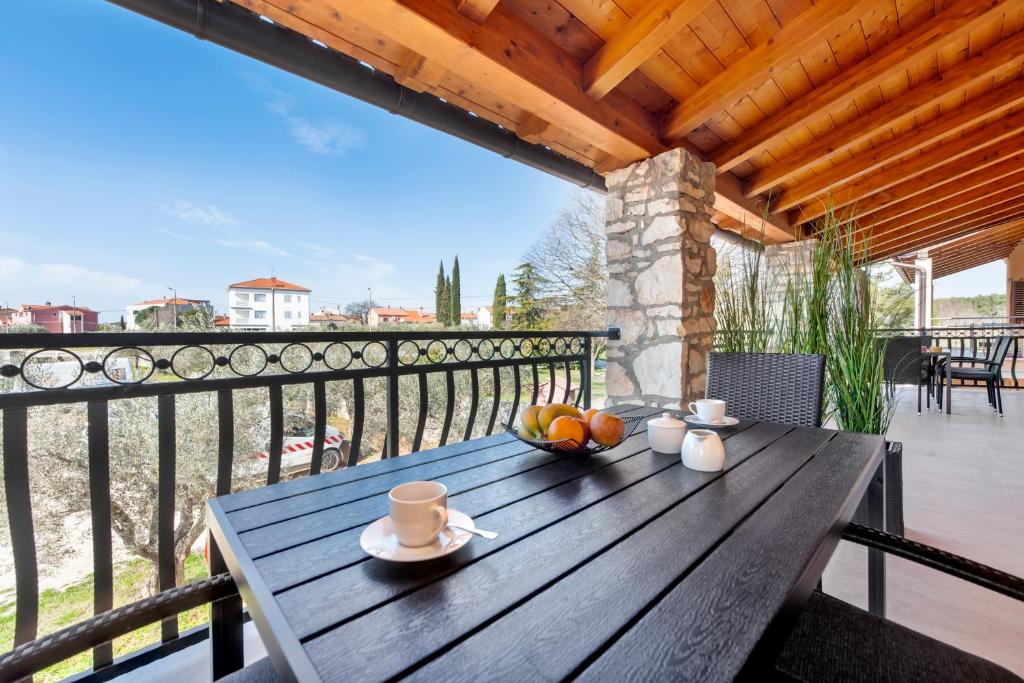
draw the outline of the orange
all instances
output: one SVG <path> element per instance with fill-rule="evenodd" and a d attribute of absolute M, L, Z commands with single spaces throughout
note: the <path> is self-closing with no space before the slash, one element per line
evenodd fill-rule
<path fill-rule="evenodd" d="M 601 411 L 596 408 L 590 408 L 583 412 L 583 419 L 587 422 L 588 426 L 593 416 Z"/>
<path fill-rule="evenodd" d="M 591 438 L 599 444 L 606 446 L 616 446 L 622 439 L 624 434 L 625 424 L 622 418 L 610 413 L 602 412 L 598 412 L 590 419 Z"/>
<path fill-rule="evenodd" d="M 560 403 L 552 403 L 541 408 L 537 418 L 541 432 L 546 432 L 549 428 L 551 423 L 559 416 L 569 416 L 575 418 L 581 418 L 581 412 L 571 405 Z"/>
<path fill-rule="evenodd" d="M 584 424 L 581 419 L 564 415 L 555 418 L 551 423 L 548 429 L 547 434 L 548 439 L 552 441 L 558 441 L 569 440 L 573 442 L 578 446 L 583 446 L 586 442 L 584 428 Z"/>

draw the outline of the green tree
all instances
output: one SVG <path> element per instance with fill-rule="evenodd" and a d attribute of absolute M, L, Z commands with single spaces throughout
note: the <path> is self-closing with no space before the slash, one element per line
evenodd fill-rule
<path fill-rule="evenodd" d="M 439 269 L 436 280 L 435 291 L 435 308 L 436 320 L 439 324 L 443 324 L 446 317 L 445 298 L 445 277 L 443 259 L 439 264 Z"/>
<path fill-rule="evenodd" d="M 507 308 L 506 303 L 507 294 L 504 274 L 499 274 L 495 288 L 492 307 L 492 317 L 494 329 L 500 329 L 504 327 Z"/>
<path fill-rule="evenodd" d="M 452 285 L 451 278 L 446 276 L 445 281 L 444 292 L 437 318 L 437 322 L 446 327 L 452 325 L 451 316 L 451 295 Z"/>
<path fill-rule="evenodd" d="M 450 302 L 450 314 L 449 321 L 452 326 L 458 327 L 461 323 L 461 300 L 460 271 L 458 257 L 456 254 L 454 261 L 451 277 L 451 287 L 449 292 Z"/>
<path fill-rule="evenodd" d="M 527 261 L 516 267 L 513 283 L 516 288 L 516 295 L 514 301 L 516 309 L 513 321 L 513 326 L 518 329 L 539 329 L 543 316 L 543 312 L 539 299 L 544 284 L 543 280 L 531 262 Z"/>

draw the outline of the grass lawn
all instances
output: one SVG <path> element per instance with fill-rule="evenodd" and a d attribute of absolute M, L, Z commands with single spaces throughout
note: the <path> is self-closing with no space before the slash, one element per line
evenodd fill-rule
<path fill-rule="evenodd" d="M 83 580 L 59 589 L 47 589 L 40 594 L 39 617 L 39 635 L 45 635 L 92 617 L 93 589 L 93 578 L 91 574 Z M 115 566 L 114 581 L 114 606 L 122 605 L 139 599 L 151 574 L 152 567 L 145 559 L 136 559 Z M 114 656 L 118 657 L 160 640 L 159 624 L 155 623 L 114 640 Z M 35 682 L 58 681 L 91 666 L 92 658 L 91 650 L 64 661 L 36 675 Z M 12 649 L 15 625 L 15 605 L 12 599 L 0 605 L 0 653 Z M 204 606 L 179 614 L 179 630 L 183 631 L 208 622 L 209 608 Z M 193 554 L 185 561 L 185 582 L 206 577 L 207 571 L 201 555 Z"/>

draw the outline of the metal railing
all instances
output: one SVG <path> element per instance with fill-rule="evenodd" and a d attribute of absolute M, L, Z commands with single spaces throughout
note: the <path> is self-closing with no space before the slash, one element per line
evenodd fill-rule
<path fill-rule="evenodd" d="M 951 352 L 953 356 L 977 357 L 979 363 L 984 360 L 996 338 L 1006 335 L 1013 338 L 1003 367 L 1002 388 L 1013 389 L 1024 388 L 1021 375 L 1024 375 L 1024 324 L 1001 324 L 979 323 L 978 324 L 951 326 L 936 326 L 928 328 L 888 328 L 876 330 L 879 337 L 928 335 L 934 343 Z M 954 380 L 954 386 L 980 386 L 976 380 Z M 722 347 L 722 332 L 715 331 L 714 347 L 720 351 Z M 757 335 L 756 331 L 741 331 L 740 334 L 753 338 Z"/>
<path fill-rule="evenodd" d="M 1011 389 L 1022 389 L 1022 380 L 1018 373 L 1018 365 L 1024 361 L 1021 356 L 1024 344 L 1024 325 L 996 324 L 977 324 L 956 326 L 937 326 L 929 328 L 898 328 L 879 330 L 879 336 L 926 336 L 931 338 L 933 345 L 937 345 L 951 352 L 953 356 L 977 358 L 979 363 L 983 362 L 998 337 L 1009 336 L 1013 339 L 1003 365 L 1002 388 Z M 954 380 L 954 386 L 980 386 L 976 380 Z"/>
<path fill-rule="evenodd" d="M 216 472 L 209 472 L 209 495 L 230 494 L 237 465 L 235 398 L 244 390 L 266 391 L 269 432 L 259 485 L 280 481 L 285 437 L 285 391 L 297 386 L 311 387 L 312 438 L 307 473 L 317 475 L 323 466 L 328 423 L 328 393 L 342 389 L 349 411 L 346 466 L 352 466 L 369 457 L 393 457 L 427 447 L 490 434 L 512 424 L 521 404 L 558 401 L 591 406 L 593 339 L 618 335 L 607 331 L 486 332 L 440 331 L 381 332 L 69 334 L 0 335 L 0 404 L 6 508 L 14 570 L 16 605 L 14 646 L 33 642 L 39 634 L 39 569 L 35 520 L 47 511 L 34 510 L 30 471 L 34 452 L 28 421 L 33 411 L 46 406 L 85 405 L 83 445 L 86 454 L 94 584 L 94 614 L 101 614 L 114 608 L 111 479 L 111 406 L 129 399 L 156 398 L 152 424 L 157 444 L 155 520 L 158 547 L 155 561 L 159 592 L 175 589 L 175 540 L 176 488 L 184 484 L 176 473 L 181 422 L 175 411 L 185 395 L 205 393 L 216 400 Z M 110 642 L 93 648 L 92 676 L 99 680 L 169 653 L 206 636 L 208 628 L 179 633 L 176 617 L 161 621 L 161 644 L 150 648 L 138 662 L 114 660 Z M 383 409 L 368 408 L 370 384 L 375 389 Z M 381 447 L 370 452 L 371 436 L 382 437 Z M 470 395 L 458 396 L 457 383 Z"/>

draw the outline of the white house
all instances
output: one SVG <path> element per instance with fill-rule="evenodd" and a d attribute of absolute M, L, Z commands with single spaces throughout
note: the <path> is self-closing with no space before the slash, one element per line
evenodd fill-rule
<path fill-rule="evenodd" d="M 296 327 L 309 325 L 310 289 L 272 277 L 255 279 L 228 285 L 228 308 L 230 328 L 236 330 L 263 331 L 289 331 Z"/>
<path fill-rule="evenodd" d="M 485 330 L 493 328 L 493 306 L 481 306 L 476 311 L 476 320 L 472 322 L 481 329 Z M 512 321 L 514 314 L 514 309 L 508 305 L 506 308 L 506 322 L 509 323 Z M 462 324 L 466 324 L 465 319 Z"/>
<path fill-rule="evenodd" d="M 174 316 L 196 308 L 206 308 L 212 310 L 210 302 L 206 300 L 167 297 L 158 299 L 149 300 L 126 306 L 125 323 L 126 330 L 133 331 L 141 329 L 136 320 L 136 313 L 152 308 L 157 309 L 157 320 L 159 329 L 172 329 L 174 325 Z"/>

